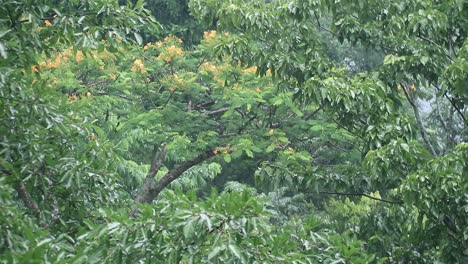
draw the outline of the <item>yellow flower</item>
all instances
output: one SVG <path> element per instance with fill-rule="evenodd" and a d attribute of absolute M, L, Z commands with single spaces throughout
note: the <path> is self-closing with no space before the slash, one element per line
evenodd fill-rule
<path fill-rule="evenodd" d="M 200 70 L 207 71 L 214 73 L 217 72 L 217 68 L 216 65 L 213 64 L 209 62 L 206 62 L 202 64 L 199 68 Z"/>
<path fill-rule="evenodd" d="M 35 65 L 31 66 L 32 73 L 33 72 L 38 72 L 38 66 L 36 65 Z"/>
<path fill-rule="evenodd" d="M 91 141 L 96 141 L 97 139 L 97 138 L 92 132 L 90 135 L 89 133 L 88 139 Z"/>
<path fill-rule="evenodd" d="M 70 104 L 72 103 L 78 99 L 77 95 L 73 93 L 74 94 L 69 95 L 68 98 L 67 103 Z"/>
<path fill-rule="evenodd" d="M 172 45 L 168 47 L 157 57 L 157 59 L 165 61 L 167 63 L 171 62 L 174 58 L 179 57 L 183 55 L 183 50 L 179 47 L 177 47 L 173 45 Z"/>
<path fill-rule="evenodd" d="M 204 39 L 206 43 L 208 43 L 212 42 L 212 41 L 216 36 L 217 32 L 215 30 L 211 30 L 211 31 L 204 32 Z"/>
<path fill-rule="evenodd" d="M 181 56 L 183 52 L 181 48 L 177 47 L 176 47 L 173 45 L 169 46 L 166 50 L 166 52 L 172 57 Z"/>
<path fill-rule="evenodd" d="M 153 43 L 149 42 L 144 46 L 144 50 L 146 50 L 150 47 L 153 45 L 151 44 Z"/>
<path fill-rule="evenodd" d="M 140 60 L 142 59 L 136 59 L 133 64 L 132 68 L 131 69 L 132 72 L 136 72 L 141 73 L 141 74 L 146 73 L 145 67 L 142 61 Z"/>
<path fill-rule="evenodd" d="M 79 64 L 82 60 L 84 60 L 83 52 L 81 51 L 77 51 L 77 53 L 75 59 Z"/>
<path fill-rule="evenodd" d="M 45 25 L 49 27 L 53 25 L 52 24 L 49 20 L 45 20 Z"/>
<path fill-rule="evenodd" d="M 271 136 L 274 134 L 274 130 L 272 129 L 267 133 Z"/>
<path fill-rule="evenodd" d="M 257 68 L 258 67 L 254 66 L 252 67 L 251 67 L 244 69 L 244 72 L 251 73 L 255 73 L 257 72 Z"/>

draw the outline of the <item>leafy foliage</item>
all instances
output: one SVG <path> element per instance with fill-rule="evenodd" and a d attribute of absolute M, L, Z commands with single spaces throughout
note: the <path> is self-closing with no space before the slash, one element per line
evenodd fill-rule
<path fill-rule="evenodd" d="M 466 9 L 462 1 L 246 1 L 242 0 L 140 1 L 43 1 L 4 1 L 0 7 L 0 204 L 0 259 L 2 263 L 152 263 L 374 263 L 403 262 L 416 263 L 465 263 L 468 254 L 466 106 Z"/>

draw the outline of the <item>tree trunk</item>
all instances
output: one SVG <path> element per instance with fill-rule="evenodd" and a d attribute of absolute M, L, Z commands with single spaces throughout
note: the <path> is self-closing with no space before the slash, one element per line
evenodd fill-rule
<path fill-rule="evenodd" d="M 163 158 L 161 159 L 161 155 L 157 155 L 154 162 L 153 161 L 152 167 L 157 168 L 156 172 L 153 172 L 150 168 L 150 171 L 147 176 L 145 183 L 135 201 L 139 203 L 149 203 L 156 199 L 162 190 L 175 180 L 179 178 L 183 173 L 192 167 L 214 156 L 215 155 L 212 149 L 209 149 L 196 157 L 190 160 L 184 162 L 178 165 L 172 169 L 167 173 L 154 185 L 154 176 L 162 165 Z M 155 166 L 159 164 L 159 167 Z M 165 149 L 164 154 L 165 156 Z"/>
<path fill-rule="evenodd" d="M 147 196 L 151 191 L 154 185 L 155 178 L 154 180 L 154 178 L 157 173 L 162 166 L 163 164 L 166 153 L 167 151 L 166 146 L 164 143 L 159 151 L 155 156 L 152 162 L 150 169 L 147 174 L 144 184 L 137 196 L 136 196 L 135 200 L 139 203 L 145 202 L 148 198 Z M 155 149 L 156 151 L 156 146 Z"/>

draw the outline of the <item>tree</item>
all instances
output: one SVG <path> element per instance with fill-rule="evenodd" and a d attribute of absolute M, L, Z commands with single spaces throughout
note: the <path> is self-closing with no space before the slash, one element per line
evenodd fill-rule
<path fill-rule="evenodd" d="M 0 94 L 2 111 L 0 173 L 2 209 L 0 215 L 0 255 L 8 262 L 162 262 L 181 263 L 242 262 L 305 263 L 464 262 L 467 248 L 466 195 L 467 178 L 464 107 L 464 14 L 461 6 L 417 1 L 410 5 L 405 2 L 345 1 L 338 5 L 332 1 L 229 1 L 191 0 L 189 8 L 208 27 L 216 24 L 217 30 L 203 32 L 201 44 L 184 50 L 184 41 L 164 30 L 157 32 L 158 26 L 141 1 L 127 5 L 122 1 L 45 1 L 38 4 L 9 1 L 0 10 L 8 19 L 0 23 L 0 50 L 2 74 Z M 361 58 L 366 48 L 377 53 L 375 63 Z M 349 56 L 357 67 L 339 60 Z M 188 27 L 205 30 L 190 21 Z M 439 103 L 434 107 L 421 107 L 430 102 Z"/>
<path fill-rule="evenodd" d="M 268 3 L 263 1 L 221 1 L 199 0 L 191 2 L 191 11 L 204 21 L 217 21 L 219 28 L 239 34 L 235 37 L 218 46 L 216 52 L 258 67 L 260 76 L 269 70 L 280 79 L 280 87 L 296 91 L 300 102 L 314 102 L 335 115 L 339 125 L 351 131 L 361 139 L 363 161 L 370 170 L 370 188 L 400 200 L 409 190 L 403 187 L 396 192 L 397 186 L 407 186 L 413 177 L 422 180 L 421 176 L 412 176 L 439 159 L 428 156 L 425 147 L 433 157 L 445 152 L 447 160 L 452 154 L 461 158 L 464 154 L 452 149 L 439 149 L 435 146 L 422 118 L 417 101 L 422 94 L 418 90 L 436 91 L 435 97 L 437 101 L 444 100 L 451 104 L 449 111 L 457 116 L 457 134 L 466 135 L 465 100 L 466 94 L 457 86 L 463 83 L 464 75 L 453 74 L 450 80 L 445 77 L 455 68 L 461 70 L 464 53 L 466 13 L 462 4 L 454 2 L 434 3 L 430 1 L 416 1 L 411 3 L 403 1 L 343 1 L 338 5 L 333 1 L 277 1 Z M 343 70 L 341 74 L 324 55 L 324 45 L 318 36 L 320 31 L 326 31 L 339 40 L 381 49 L 386 53 L 384 64 L 371 72 L 350 76 Z M 418 249 L 424 256 L 405 256 L 417 259 L 431 258 L 438 245 L 454 249 L 457 253 L 442 252 L 437 257 L 449 261 L 459 261 L 465 257 L 466 239 L 446 239 L 444 235 L 451 232 L 441 213 L 430 221 L 444 232 L 438 233 L 439 244 Z M 403 200 L 409 219 L 413 213 L 423 219 L 430 219 L 430 213 L 421 207 L 417 198 Z M 413 117 L 400 110 L 406 100 L 413 112 Z M 414 136 L 410 118 L 414 118 L 420 137 Z M 332 20 L 332 27 L 326 29 L 323 25 L 323 17 Z M 455 174 L 461 176 L 467 165 L 463 162 Z M 415 228 L 423 234 L 429 234 L 422 223 Z M 462 136 L 457 138 L 461 150 L 466 137 Z M 414 227 L 410 224 L 400 230 L 403 234 Z M 440 148 L 454 146 L 453 142 L 440 144 Z M 464 186 L 463 180 L 457 177 L 455 185 Z M 466 229 L 463 221 L 450 221 L 459 223 L 460 230 Z M 435 204 L 432 210 L 445 210 L 454 203 L 443 209 Z M 447 127 L 444 120 L 439 117 L 440 127 Z M 416 245 L 424 238 L 409 243 Z M 419 187 L 411 186 L 412 191 L 417 191 Z M 444 190 L 448 185 L 436 186 Z M 466 201 L 462 194 L 458 199 Z"/>
<path fill-rule="evenodd" d="M 88 121 L 79 122 L 73 113 L 63 111 L 61 99 L 54 90 L 49 88 L 54 84 L 40 77 L 38 60 L 60 48 L 60 45 L 74 45 L 85 48 L 101 48 L 105 46 L 114 51 L 119 42 L 116 40 L 138 42 L 141 38 L 137 30 L 143 27 L 154 28 L 158 25 L 146 14 L 141 1 L 136 6 L 120 6 L 114 1 L 97 2 L 92 1 L 3 1 L 0 10 L 1 19 L 0 26 L 0 75 L 1 143 L 0 172 L 5 193 L 2 204 L 1 236 L 3 242 L 1 247 L 2 261 L 15 262 L 61 261 L 67 256 L 57 253 L 61 250 L 66 250 L 68 242 L 74 240 L 70 237 L 79 230 L 80 222 L 95 208 L 114 194 L 120 188 L 115 183 L 116 178 L 106 170 L 109 165 L 106 147 L 98 148 L 88 143 L 86 131 L 92 129 L 92 123 Z M 12 189 L 16 190 L 16 195 L 11 194 Z M 60 58 L 51 64 L 60 62 Z M 11 219 L 19 219 L 17 223 Z M 9 200 L 18 197 L 13 201 Z"/>

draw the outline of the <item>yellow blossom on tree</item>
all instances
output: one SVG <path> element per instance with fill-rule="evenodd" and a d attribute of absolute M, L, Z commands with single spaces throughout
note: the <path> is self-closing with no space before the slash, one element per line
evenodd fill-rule
<path fill-rule="evenodd" d="M 144 50 L 146 50 L 150 47 L 153 45 L 151 44 L 153 43 L 149 42 L 144 46 Z"/>
<path fill-rule="evenodd" d="M 216 65 L 213 64 L 209 62 L 206 62 L 201 65 L 200 64 L 199 70 L 206 71 L 210 72 L 215 73 L 217 72 L 217 68 Z"/>
<path fill-rule="evenodd" d="M 208 31 L 204 32 L 204 41 L 207 43 L 213 42 L 212 41 L 216 36 L 217 32 L 214 30 L 210 30 L 212 31 Z"/>
<path fill-rule="evenodd" d="M 251 67 L 244 69 L 244 72 L 249 73 L 255 73 L 257 72 L 257 68 L 258 67 L 254 66 L 252 67 Z"/>
<path fill-rule="evenodd" d="M 182 48 L 172 45 L 168 47 L 157 57 L 157 59 L 165 61 L 167 63 L 171 62 L 173 59 L 179 57 L 183 55 L 183 52 Z"/>
<path fill-rule="evenodd" d="M 92 132 L 90 135 L 89 133 L 88 139 L 91 141 L 96 141 L 97 139 L 97 138 Z"/>
<path fill-rule="evenodd" d="M 84 60 L 83 52 L 81 51 L 77 51 L 77 53 L 75 59 L 79 64 L 82 60 Z"/>
<path fill-rule="evenodd" d="M 73 93 L 74 94 L 69 95 L 68 98 L 67 103 L 70 104 L 77 100 L 78 98 L 78 96 L 77 95 Z"/>
<path fill-rule="evenodd" d="M 135 72 L 143 74 L 146 73 L 145 67 L 142 61 L 140 60 L 142 59 L 136 59 L 133 64 L 133 65 L 131 69 L 132 72 Z"/>

